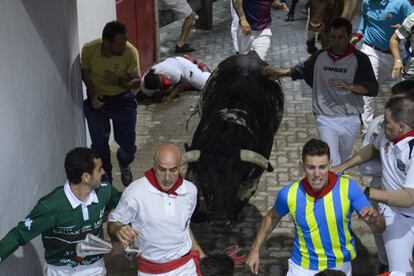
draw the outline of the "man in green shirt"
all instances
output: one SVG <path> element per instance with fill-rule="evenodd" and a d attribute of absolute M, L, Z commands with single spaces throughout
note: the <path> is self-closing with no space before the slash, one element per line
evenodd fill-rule
<path fill-rule="evenodd" d="M 89 275 L 107 275 L 101 254 L 84 257 L 76 256 L 76 244 L 84 240 L 87 234 L 91 233 L 97 236 L 102 236 L 102 229 L 103 217 L 106 210 L 115 208 L 118 203 L 121 193 L 114 188 L 110 183 L 101 183 L 101 176 L 103 175 L 102 162 L 96 152 L 87 148 L 74 148 L 66 156 L 64 165 L 67 177 L 66 183 L 40 199 L 30 214 L 0 240 L 0 263 L 10 255 L 20 246 L 25 244 L 42 233 L 42 240 L 45 251 L 45 262 L 44 275 L 50 276 L 55 275 L 64 276 L 74 275 L 78 276 Z"/>

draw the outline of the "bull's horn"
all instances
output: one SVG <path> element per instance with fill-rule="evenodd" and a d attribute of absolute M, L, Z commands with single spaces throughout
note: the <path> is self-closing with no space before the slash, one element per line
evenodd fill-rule
<path fill-rule="evenodd" d="M 201 152 L 200 150 L 193 150 L 191 151 L 185 152 L 183 155 L 183 162 L 186 163 L 195 162 L 199 160 Z"/>
<path fill-rule="evenodd" d="M 240 159 L 245 162 L 249 162 L 257 165 L 265 169 L 269 172 L 273 171 L 273 168 L 270 163 L 266 158 L 259 154 L 253 151 L 244 149 L 241 149 L 240 152 Z"/>

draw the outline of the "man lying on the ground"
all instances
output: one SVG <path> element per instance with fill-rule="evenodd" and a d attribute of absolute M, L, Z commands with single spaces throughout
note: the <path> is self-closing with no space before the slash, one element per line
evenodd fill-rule
<path fill-rule="evenodd" d="M 178 92 L 187 89 L 191 89 L 202 90 L 206 82 L 210 75 L 209 68 L 204 64 L 199 62 L 190 56 L 180 57 L 174 57 L 168 58 L 152 67 L 143 77 L 141 84 L 141 90 L 145 95 L 150 97 L 161 94 L 161 96 L 165 96 L 167 102 L 178 96 Z"/>

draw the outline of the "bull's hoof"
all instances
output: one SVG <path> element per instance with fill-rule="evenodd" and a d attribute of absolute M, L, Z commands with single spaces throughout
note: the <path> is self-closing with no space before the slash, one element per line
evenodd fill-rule
<path fill-rule="evenodd" d="M 311 54 L 315 53 L 318 49 L 315 45 L 315 40 L 309 40 L 307 41 L 306 42 L 306 48 L 308 53 Z"/>
<path fill-rule="evenodd" d="M 294 15 L 292 14 L 287 14 L 286 19 L 285 17 L 285 22 L 294 21 Z"/>

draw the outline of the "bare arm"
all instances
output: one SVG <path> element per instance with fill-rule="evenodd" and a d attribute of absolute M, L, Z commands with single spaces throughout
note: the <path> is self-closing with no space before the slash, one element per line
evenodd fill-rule
<path fill-rule="evenodd" d="M 243 8 L 243 0 L 232 0 L 234 10 L 235 10 L 239 18 L 240 18 L 244 17 L 245 19 L 245 16 Z"/>
<path fill-rule="evenodd" d="M 199 252 L 200 254 L 200 259 L 204 258 L 206 256 L 204 252 L 201 248 L 197 241 L 197 240 L 194 235 L 190 227 L 189 229 L 190 235 L 192 242 L 192 247 L 191 249 Z"/>
<path fill-rule="evenodd" d="M 170 102 L 176 97 L 179 92 L 183 90 L 185 85 L 186 85 L 188 81 L 183 77 L 181 77 L 180 81 L 176 84 L 169 94 L 165 98 L 165 102 Z"/>
<path fill-rule="evenodd" d="M 365 87 L 359 84 L 356 84 L 348 83 L 342 80 L 336 79 L 331 81 L 333 85 L 339 88 L 340 88 L 351 91 L 352 92 L 361 95 L 366 95 L 370 92 Z"/>
<path fill-rule="evenodd" d="M 280 221 L 281 217 L 277 214 L 273 207 L 272 209 L 267 212 L 262 218 L 260 227 L 256 236 L 256 238 L 250 250 L 247 260 L 247 264 L 251 272 L 256 275 L 258 274 L 259 266 L 259 250 L 262 243 L 277 225 Z"/>
<path fill-rule="evenodd" d="M 141 79 L 137 71 L 131 73 L 125 78 L 123 78 L 119 79 L 119 86 L 123 88 L 130 89 L 138 89 L 140 86 Z"/>
<path fill-rule="evenodd" d="M 251 29 L 250 25 L 247 20 L 243 9 L 243 0 L 232 0 L 234 10 L 235 10 L 239 18 L 239 24 L 244 34 L 247 35 L 251 33 Z"/>
<path fill-rule="evenodd" d="M 378 158 L 379 156 L 379 151 L 372 145 L 374 144 L 368 144 L 367 146 L 363 147 L 360 151 L 355 154 L 349 159 L 341 164 L 332 168 L 332 171 L 337 172 L 341 172 L 345 170 L 353 167 L 360 164 L 372 159 Z"/>
<path fill-rule="evenodd" d="M 262 71 L 262 75 L 270 79 L 271 80 L 276 80 L 282 77 L 288 77 L 292 76 L 292 71 L 290 68 L 286 69 L 277 69 L 271 66 L 271 65 L 267 65 L 269 66 L 264 67 Z"/>
<path fill-rule="evenodd" d="M 401 190 L 384 190 L 371 188 L 370 190 L 370 194 L 369 199 L 384 203 L 390 206 L 400 207 L 405 208 L 409 208 L 413 206 L 414 204 L 414 189 L 410 188 L 404 188 Z"/>
<path fill-rule="evenodd" d="M 392 74 L 392 79 L 395 80 L 398 78 L 399 74 L 403 72 L 403 66 L 401 58 L 400 50 L 399 45 L 400 40 L 395 31 L 390 40 L 390 48 L 394 61 L 391 76 Z"/>

